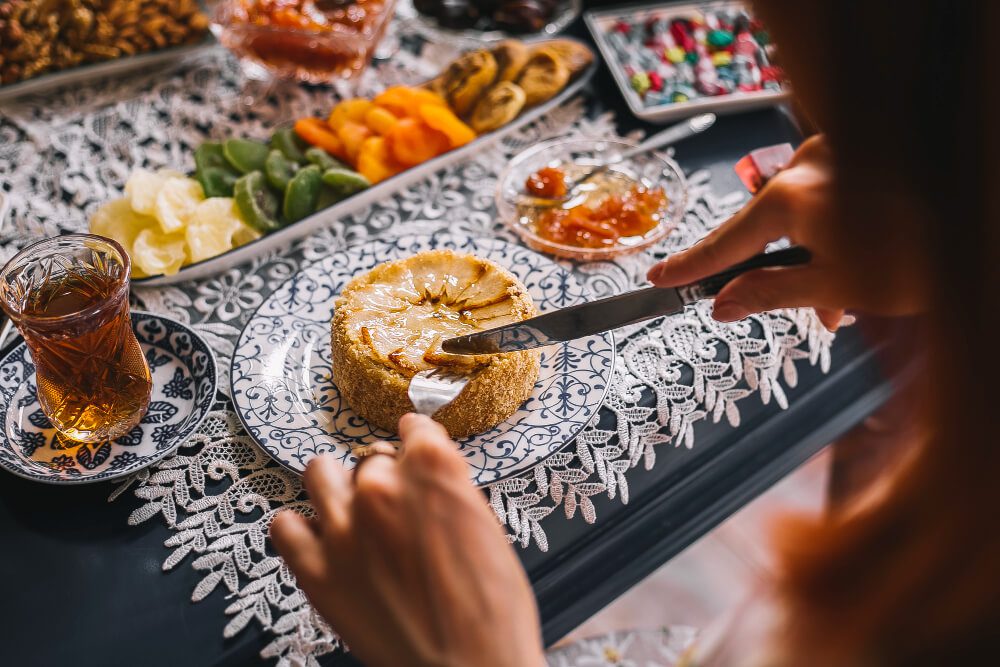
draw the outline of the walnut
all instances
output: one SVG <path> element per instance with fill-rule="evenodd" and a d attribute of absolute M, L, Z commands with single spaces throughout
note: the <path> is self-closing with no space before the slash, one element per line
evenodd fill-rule
<path fill-rule="evenodd" d="M 47 72 L 74 66 L 87 62 L 101 61 L 196 41 L 205 34 L 210 23 L 195 0 L 0 0 L 0 85 L 11 83 Z"/>

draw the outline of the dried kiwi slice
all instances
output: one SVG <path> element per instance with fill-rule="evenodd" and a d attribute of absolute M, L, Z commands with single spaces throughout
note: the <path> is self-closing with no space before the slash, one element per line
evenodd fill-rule
<path fill-rule="evenodd" d="M 244 139 L 228 139 L 223 144 L 223 152 L 226 159 L 235 169 L 244 174 L 262 170 L 269 153 L 268 146 L 260 142 Z"/>
<path fill-rule="evenodd" d="M 235 201 L 245 222 L 251 227 L 262 233 L 268 233 L 277 229 L 281 226 L 278 221 L 279 199 L 267 185 L 264 174 L 259 171 L 253 171 L 237 179 L 234 186 L 234 195 Z"/>
<path fill-rule="evenodd" d="M 344 164 L 319 147 L 311 147 L 305 152 L 305 156 L 308 161 L 317 166 L 323 171 L 334 168 L 347 168 Z"/>
<path fill-rule="evenodd" d="M 234 184 L 239 175 L 231 166 L 224 157 L 222 144 L 213 142 L 205 142 L 196 149 L 194 156 L 196 168 L 195 177 L 201 185 L 206 197 L 215 197 L 232 196 Z"/>
<path fill-rule="evenodd" d="M 298 165 L 285 157 L 281 151 L 273 148 L 270 152 L 265 162 L 264 171 L 266 177 L 269 184 L 277 190 L 283 192 L 292 178 L 298 170 Z"/>
<path fill-rule="evenodd" d="M 316 212 L 318 200 L 322 186 L 322 173 L 318 165 L 310 165 L 299 170 L 289 182 L 284 193 L 283 214 L 288 223 L 296 222 Z"/>
<path fill-rule="evenodd" d="M 270 143 L 270 148 L 279 150 L 286 159 L 293 162 L 301 164 L 307 161 L 305 153 L 309 145 L 299 137 L 292 128 L 286 127 L 278 130 L 273 134 Z"/>
<path fill-rule="evenodd" d="M 364 189 L 368 188 L 371 184 L 366 177 L 355 171 L 344 168 L 337 167 L 328 169 L 323 173 L 322 178 L 323 182 L 340 198 L 344 198 Z"/>

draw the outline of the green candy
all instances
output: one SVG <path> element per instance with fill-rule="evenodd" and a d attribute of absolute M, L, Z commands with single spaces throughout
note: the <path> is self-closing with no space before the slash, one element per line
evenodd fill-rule
<path fill-rule="evenodd" d="M 288 160 L 279 149 L 272 149 L 265 162 L 264 171 L 266 177 L 269 184 L 277 190 L 283 192 L 298 169 L 298 165 Z"/>
<path fill-rule="evenodd" d="M 269 152 L 268 146 L 260 142 L 243 139 L 228 139 L 222 145 L 224 156 L 231 166 L 243 174 L 263 170 Z"/>
<path fill-rule="evenodd" d="M 361 174 L 352 170 L 338 167 L 334 167 L 326 170 L 322 176 L 323 182 L 340 198 L 345 198 L 357 192 L 370 187 L 371 183 Z"/>
<path fill-rule="evenodd" d="M 706 37 L 708 44 L 717 49 L 725 48 L 732 44 L 734 40 L 734 36 L 731 32 L 724 30 L 711 30 Z"/>
<path fill-rule="evenodd" d="M 305 153 L 309 145 L 299 137 L 291 127 L 278 129 L 273 135 L 270 142 L 270 148 L 279 150 L 285 158 L 292 162 L 301 164 L 307 161 Z"/>
<path fill-rule="evenodd" d="M 196 167 L 195 178 L 202 186 L 206 197 L 221 197 L 232 196 L 234 184 L 239 175 L 231 166 L 224 157 L 222 144 L 213 142 L 205 142 L 196 149 L 194 157 Z"/>
<path fill-rule="evenodd" d="M 283 210 L 285 220 L 290 223 L 300 220 L 316 212 L 317 204 L 322 186 L 322 173 L 318 165 L 310 165 L 299 170 L 289 182 L 285 190 Z"/>
<path fill-rule="evenodd" d="M 234 186 L 234 199 L 245 222 L 250 226 L 260 232 L 265 234 L 280 228 L 278 217 L 279 202 L 278 198 L 267 185 L 264 174 L 259 171 L 253 171 L 237 179 Z"/>
<path fill-rule="evenodd" d="M 651 85 L 651 81 L 649 75 L 645 72 L 636 72 L 631 78 L 630 82 L 633 89 L 641 95 L 650 89 Z"/>
<path fill-rule="evenodd" d="M 699 54 L 695 51 L 691 51 L 686 53 L 685 58 L 686 61 L 691 64 L 696 64 L 699 58 Z"/>
<path fill-rule="evenodd" d="M 313 164 L 318 166 L 323 171 L 335 168 L 346 168 L 344 164 L 319 147 L 311 147 L 305 153 L 306 159 Z"/>

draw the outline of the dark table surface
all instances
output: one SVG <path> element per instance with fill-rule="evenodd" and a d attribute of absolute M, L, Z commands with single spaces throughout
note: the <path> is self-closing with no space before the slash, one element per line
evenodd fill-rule
<path fill-rule="evenodd" d="M 259 661 L 258 652 L 272 637 L 253 624 L 231 640 L 222 638 L 227 600 L 221 587 L 199 604 L 190 602 L 190 594 L 202 575 L 186 564 L 166 573 L 160 568 L 168 552 L 162 544 L 172 533 L 156 519 L 131 528 L 126 519 L 137 504 L 129 493 L 112 503 L 106 501 L 112 486 L 51 487 L 3 474 L 0 491 L 0 665 L 238 665 Z M 876 408 L 890 392 L 876 365 L 874 352 L 855 328 L 840 333 L 833 347 L 833 368 L 828 375 L 800 362 L 798 387 L 788 390 L 789 410 L 762 404 L 756 395 L 741 401 L 741 424 L 737 429 L 703 420 L 696 427 L 694 449 L 661 446 L 655 468 L 629 472 L 630 503 L 594 495 L 598 522 L 588 526 L 579 514 L 568 521 L 559 510 L 542 521 L 551 545 L 547 554 L 532 547 L 519 552 L 537 593 L 546 643 L 554 642 L 791 471 Z M 775 109 L 721 118 L 710 132 L 677 146 L 677 159 L 687 171 L 705 167 L 713 172 L 712 186 L 721 194 L 740 187 L 732 171 L 733 162 L 753 148 L 800 138 L 785 113 Z M 607 70 L 601 68 L 592 83 L 600 98 L 616 113 L 621 130 L 651 129 L 630 116 Z M 322 664 L 351 665 L 357 661 L 343 654 L 323 657 Z M 587 37 L 579 21 L 570 32 Z"/>

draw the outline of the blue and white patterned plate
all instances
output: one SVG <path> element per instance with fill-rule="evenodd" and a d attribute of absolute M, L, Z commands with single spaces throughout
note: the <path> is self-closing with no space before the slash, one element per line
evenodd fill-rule
<path fill-rule="evenodd" d="M 94 444 L 81 444 L 66 440 L 56 432 L 42 411 L 36 396 L 35 368 L 23 341 L 0 362 L 0 413 L 3 417 L 3 429 L 0 433 L 0 466 L 19 476 L 41 482 L 61 484 L 80 484 L 114 479 L 131 474 L 170 454 L 191 435 L 210 411 L 216 392 L 216 364 L 212 351 L 198 334 L 183 324 L 151 313 L 131 312 L 132 324 L 153 375 L 153 391 L 148 412 L 130 433 L 114 441 Z"/>
<path fill-rule="evenodd" d="M 449 248 L 491 259 L 514 273 L 527 288 L 538 308 L 543 312 L 579 303 L 586 299 L 586 290 L 573 276 L 552 261 L 529 250 L 499 240 L 437 235 L 381 240 L 336 252 L 301 271 L 276 290 L 261 306 L 243 329 L 232 360 L 232 396 L 239 416 L 249 433 L 275 460 L 294 471 L 302 472 L 311 457 L 331 451 L 350 469 L 357 463 L 350 449 L 382 439 L 393 441 L 394 436 L 367 423 L 345 403 L 331 377 L 330 331 L 334 299 L 349 280 L 383 262 L 403 258 L 432 248 Z M 563 448 L 597 414 L 610 380 L 615 353 L 612 334 L 606 333 L 543 349 L 540 375 L 532 395 L 513 416 L 490 431 L 459 441 L 473 481 L 480 486 L 522 472 Z"/>

